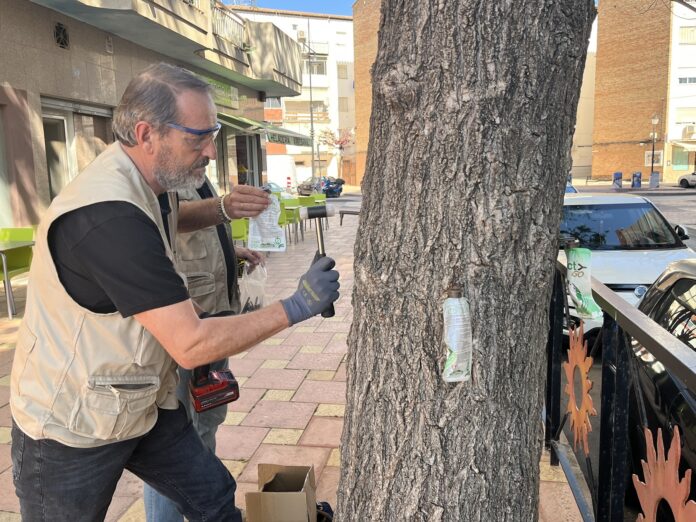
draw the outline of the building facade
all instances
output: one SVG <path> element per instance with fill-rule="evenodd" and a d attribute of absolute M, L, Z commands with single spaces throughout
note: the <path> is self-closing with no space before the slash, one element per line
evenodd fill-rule
<path fill-rule="evenodd" d="M 288 144 L 284 146 L 274 146 L 268 150 L 269 156 L 275 155 L 277 160 L 282 156 L 288 158 L 293 174 L 299 181 L 315 176 L 325 175 L 344 178 L 348 184 L 355 184 L 355 113 L 353 41 L 353 23 L 351 17 L 308 13 L 250 7 L 233 6 L 233 11 L 248 20 L 273 23 L 302 46 L 302 93 L 296 97 L 267 98 L 266 122 L 282 123 L 283 127 L 314 138 L 314 156 L 311 147 Z M 283 161 L 277 161 L 280 169 Z"/>
<path fill-rule="evenodd" d="M 600 2 L 598 6 L 599 35 L 598 40 L 592 178 L 597 179 L 608 179 L 616 172 L 622 172 L 625 179 L 635 172 L 641 172 L 644 179 L 652 170 L 659 173 L 663 181 L 672 183 L 681 175 L 696 169 L 696 12 L 674 2 L 659 2 L 647 5 L 641 0 L 626 0 L 620 3 Z"/>
<path fill-rule="evenodd" d="M 208 175 L 223 193 L 236 183 L 262 184 L 265 179 L 265 149 L 269 140 L 282 140 L 283 128 L 270 133 L 263 122 L 264 99 L 270 96 L 294 96 L 301 92 L 301 55 L 299 45 L 272 24 L 245 21 L 227 10 L 223 5 L 205 0 L 136 0 L 125 3 L 118 0 L 86 1 L 52 0 L 0 0 L 0 227 L 35 225 L 52 198 L 114 139 L 111 127 L 112 112 L 131 78 L 148 65 L 162 61 L 178 64 L 195 72 L 213 85 L 219 120 L 224 126 L 217 139 L 218 160 L 209 164 Z"/>

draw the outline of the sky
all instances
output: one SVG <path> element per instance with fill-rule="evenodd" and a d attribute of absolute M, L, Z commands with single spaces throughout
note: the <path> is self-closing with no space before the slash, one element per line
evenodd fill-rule
<path fill-rule="evenodd" d="M 352 5 L 355 0 L 256 0 L 257 7 L 307 12 L 314 13 L 343 15 L 352 16 Z M 234 3 L 228 0 L 223 0 L 228 3 Z"/>

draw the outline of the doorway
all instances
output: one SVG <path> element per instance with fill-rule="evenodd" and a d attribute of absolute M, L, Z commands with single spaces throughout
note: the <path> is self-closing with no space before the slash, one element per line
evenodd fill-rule
<path fill-rule="evenodd" d="M 53 200 L 75 175 L 74 155 L 72 149 L 73 134 L 72 123 L 72 114 L 55 114 L 43 113 L 43 125 L 47 166 L 50 196 Z"/>

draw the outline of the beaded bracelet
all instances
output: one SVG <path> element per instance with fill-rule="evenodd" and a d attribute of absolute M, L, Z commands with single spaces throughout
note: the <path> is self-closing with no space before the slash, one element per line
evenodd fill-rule
<path fill-rule="evenodd" d="M 228 214 L 225 208 L 224 200 L 225 196 L 221 196 L 218 200 L 219 204 L 217 209 L 218 211 L 218 217 L 222 223 L 229 223 L 232 219 Z"/>

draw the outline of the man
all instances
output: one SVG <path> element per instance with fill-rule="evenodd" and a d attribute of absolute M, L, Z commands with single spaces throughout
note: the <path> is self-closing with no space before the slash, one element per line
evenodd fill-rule
<path fill-rule="evenodd" d="M 233 248 L 229 221 L 225 218 L 221 223 L 215 206 L 226 203 L 227 197 L 218 198 L 216 191 L 207 178 L 202 185 L 194 190 L 178 190 L 179 208 L 178 230 L 211 225 L 191 233 L 177 233 L 177 265 L 186 275 L 188 282 L 188 292 L 194 302 L 205 312 L 211 315 L 222 313 L 239 313 L 239 289 L 237 283 L 237 258 L 244 259 L 248 264 L 255 266 L 263 262 L 263 256 L 258 252 L 242 247 Z M 215 453 L 217 428 L 224 421 L 227 410 L 226 404 L 198 414 L 191 404 L 188 385 L 192 371 L 179 368 L 180 381 L 177 390 L 177 397 L 184 407 L 203 443 Z M 175 503 L 145 483 L 143 493 L 147 521 L 155 522 L 183 522 L 183 518 Z M 211 371 L 228 367 L 227 358 L 210 364 Z"/>
<path fill-rule="evenodd" d="M 235 483 L 226 468 L 202 443 L 176 398 L 177 365 L 190 369 L 241 352 L 285 328 L 321 312 L 338 297 L 338 275 L 330 258 L 314 262 L 291 297 L 246 315 L 199 319 L 182 278 L 175 271 L 168 235 L 176 234 L 176 218 L 166 228 L 156 196 L 167 191 L 196 187 L 203 182 L 205 165 L 215 157 L 216 111 L 207 84 L 185 70 L 164 64 L 149 67 L 130 82 L 114 115 L 114 132 L 118 139 L 61 192 L 47 210 L 38 230 L 24 320 L 19 331 L 11 378 L 12 442 L 13 477 L 24 520 L 103 520 L 122 470 L 127 468 L 170 499 L 189 520 L 242 520 L 234 501 Z M 236 187 L 227 201 L 220 201 L 217 209 L 224 218 L 257 215 L 267 204 L 265 193 L 252 187 Z"/>

